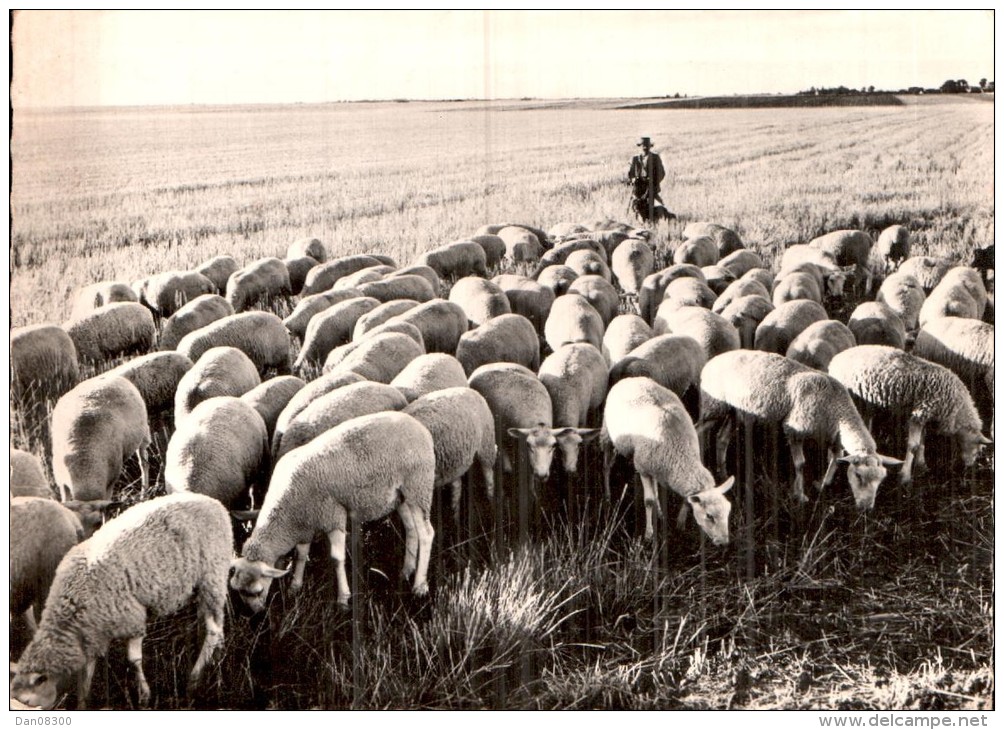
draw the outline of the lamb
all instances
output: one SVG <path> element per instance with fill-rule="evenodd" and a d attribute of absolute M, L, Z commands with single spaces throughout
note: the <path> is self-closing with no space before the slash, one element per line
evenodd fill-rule
<path fill-rule="evenodd" d="M 310 382 L 291 397 L 289 401 L 279 414 L 272 432 L 271 453 L 275 453 L 289 424 L 297 415 L 313 401 L 329 392 L 353 383 L 365 381 L 362 376 L 353 372 L 332 374 L 325 374 Z"/>
<path fill-rule="evenodd" d="M 508 226 L 499 230 L 497 234 L 504 242 L 506 246 L 506 257 L 513 263 L 527 262 L 532 263 L 539 261 L 544 252 L 544 248 L 538 236 L 522 227 L 514 226 Z"/>
<path fill-rule="evenodd" d="M 138 297 L 129 284 L 122 282 L 114 282 L 104 281 L 83 287 L 77 291 L 74 297 L 74 303 L 70 319 L 77 319 L 86 315 L 98 308 L 114 302 L 138 302 Z"/>
<path fill-rule="evenodd" d="M 787 274 L 776 281 L 772 295 L 772 302 L 776 308 L 789 301 L 807 300 L 822 303 L 822 292 L 816 279 L 809 274 L 801 272 L 795 272 Z"/>
<path fill-rule="evenodd" d="M 156 340 L 156 330 L 151 312 L 141 304 L 133 302 L 121 302 L 106 305 L 81 318 L 67 322 L 63 326 L 73 343 L 78 361 L 98 364 L 125 354 L 144 354 L 154 347 Z"/>
<path fill-rule="evenodd" d="M 486 257 L 486 267 L 491 270 L 497 268 L 502 259 L 506 254 L 506 246 L 505 241 L 496 235 L 490 234 L 482 234 L 469 237 L 471 240 L 478 244 L 484 249 Z"/>
<path fill-rule="evenodd" d="M 926 297 L 918 280 L 912 275 L 899 272 L 895 272 L 889 276 L 882 282 L 876 300 L 886 305 L 898 315 L 902 321 L 906 330 L 911 332 L 917 329 L 919 314 Z"/>
<path fill-rule="evenodd" d="M 455 279 L 471 275 L 479 276 L 483 278 L 487 278 L 487 260 L 484 248 L 474 241 L 459 241 L 444 245 L 424 253 L 415 260 L 414 265 L 428 266 L 442 279 Z"/>
<path fill-rule="evenodd" d="M 538 376 L 550 396 L 553 412 L 552 423 L 555 427 L 554 435 L 563 456 L 563 464 L 567 474 L 572 475 L 576 473 L 580 446 L 592 440 L 599 435 L 599 429 L 590 427 L 601 419 L 601 407 L 606 396 L 608 375 L 606 361 L 596 348 L 587 343 L 574 343 L 561 346 L 541 364 Z"/>
<path fill-rule="evenodd" d="M 105 375 L 85 380 L 59 399 L 52 413 L 52 459 L 55 482 L 63 500 L 91 501 L 108 499 L 108 492 L 121 473 L 124 459 L 135 453 L 139 460 L 143 488 L 149 488 L 148 446 L 152 443 L 146 407 L 139 391 L 129 380 L 120 376 Z"/>
<path fill-rule="evenodd" d="M 905 349 L 906 343 L 906 331 L 902 320 L 896 312 L 882 302 L 862 302 L 852 313 L 848 321 L 848 327 L 853 334 L 858 345 L 888 345 L 901 349 Z"/>
<path fill-rule="evenodd" d="M 286 375 L 269 379 L 240 396 L 240 399 L 252 407 L 261 416 L 264 423 L 270 440 L 275 432 L 276 424 L 279 417 L 291 400 L 299 391 L 306 387 L 306 383 L 298 377 Z"/>
<path fill-rule="evenodd" d="M 773 305 L 768 298 L 755 294 L 740 297 L 729 303 L 721 313 L 721 317 L 729 323 L 738 331 L 742 349 L 753 349 L 755 340 L 755 333 L 760 324 L 774 309 Z"/>
<path fill-rule="evenodd" d="M 413 274 L 397 275 L 377 281 L 360 284 L 358 290 L 366 297 L 373 297 L 381 303 L 405 299 L 420 302 L 427 302 L 437 298 L 437 293 L 427 279 L 419 275 Z"/>
<path fill-rule="evenodd" d="M 914 462 L 920 470 L 925 467 L 924 448 L 924 429 L 933 423 L 940 433 L 954 438 L 964 463 L 969 467 L 974 463 L 982 445 L 992 442 L 981 434 L 982 424 L 972 399 L 961 379 L 949 369 L 892 347 L 876 345 L 863 345 L 846 350 L 834 357 L 829 366 L 829 374 L 843 384 L 861 405 L 863 414 L 867 420 L 876 412 L 885 412 L 901 416 L 907 414 L 907 451 L 899 481 L 905 484 L 911 481 Z"/>
<path fill-rule="evenodd" d="M 231 347 L 216 347 L 208 350 L 196 361 L 194 366 L 184 375 L 178 385 L 175 396 L 175 425 L 179 428 L 186 416 L 202 401 L 218 396 L 240 396 L 259 385 L 261 381 L 258 370 L 250 358 L 239 349 Z"/>
<path fill-rule="evenodd" d="M 761 257 L 754 252 L 746 249 L 740 249 L 720 258 L 718 265 L 732 272 L 738 279 L 752 269 L 760 268 L 764 268 L 764 263 Z"/>
<path fill-rule="evenodd" d="M 929 295 L 953 265 L 950 261 L 938 258 L 923 256 L 913 256 L 902 263 L 897 271 L 902 274 L 910 274 L 916 278 L 924 290 L 925 294 Z"/>
<path fill-rule="evenodd" d="M 356 321 L 356 325 L 353 330 L 352 341 L 359 341 L 364 335 L 395 317 L 417 306 L 419 302 L 412 300 L 396 300 L 384 303 L 362 316 Z"/>
<path fill-rule="evenodd" d="M 656 336 L 643 343 L 633 350 L 610 369 L 609 382 L 611 386 L 625 378 L 645 376 L 651 379 L 661 386 L 669 389 L 682 399 L 691 388 L 697 389 L 700 384 L 701 371 L 707 360 L 703 347 L 692 336 L 667 334 Z"/>
<path fill-rule="evenodd" d="M 11 497 L 38 497 L 52 499 L 53 494 L 40 459 L 32 453 L 15 448 L 11 445 L 10 452 L 9 490 Z"/>
<path fill-rule="evenodd" d="M 11 695 L 27 705 L 52 708 L 61 690 L 74 675 L 78 676 L 78 705 L 85 705 L 97 658 L 107 653 L 111 640 L 126 638 L 128 658 L 135 672 L 140 705 L 148 704 L 151 692 L 142 669 L 142 646 L 148 614 L 164 616 L 177 612 L 194 595 L 198 595 L 199 615 L 206 625 L 206 637 L 189 679 L 196 682 L 223 641 L 224 616 L 227 599 L 227 576 L 232 553 L 232 525 L 227 511 L 218 501 L 198 494 L 178 494 L 159 497 L 135 505 L 107 523 L 91 538 L 71 548 L 59 564 L 37 633 L 21 656 L 11 687 Z"/>
<path fill-rule="evenodd" d="M 233 273 L 227 281 L 225 296 L 232 306 L 235 312 L 243 312 L 260 303 L 267 303 L 272 300 L 293 293 L 288 269 L 283 261 L 274 257 L 260 259 Z M 319 267 L 315 266 L 308 271 L 306 277 L 307 281 Z"/>
<path fill-rule="evenodd" d="M 886 273 L 899 267 L 910 255 L 911 244 L 909 230 L 901 225 L 893 225 L 884 229 L 880 234 L 876 246 L 878 252 L 882 258 Z"/>
<path fill-rule="evenodd" d="M 459 305 L 466 312 L 470 327 L 476 327 L 498 316 L 511 313 L 511 308 L 508 298 L 499 286 L 490 281 L 476 277 L 464 277 L 456 282 L 450 291 L 449 300 Z"/>
<path fill-rule="evenodd" d="M 490 503 L 494 500 L 494 468 L 497 452 L 493 415 L 484 397 L 465 385 L 438 391 L 423 396 L 410 403 L 402 412 L 414 418 L 428 430 L 433 440 L 436 466 L 434 488 L 451 485 L 451 503 L 455 522 L 459 525 L 460 517 L 461 479 L 477 462 L 485 482 L 486 495 Z"/>
<path fill-rule="evenodd" d="M 536 278 L 538 283 L 551 289 L 556 297 L 566 293 L 570 285 L 574 282 L 579 274 L 572 269 L 563 265 L 549 265 L 542 269 Z"/>
<path fill-rule="evenodd" d="M 740 348 L 739 332 L 724 318 L 700 307 L 683 307 L 666 314 L 656 322 L 653 330 L 656 335 L 671 334 L 690 336 L 701 345 L 707 359 L 724 352 Z"/>
<path fill-rule="evenodd" d="M 9 356 L 11 397 L 19 403 L 29 399 L 43 401 L 47 398 L 57 399 L 76 384 L 79 378 L 79 370 L 76 347 L 72 338 L 63 328 L 55 325 L 40 324 L 11 329 Z"/>
<path fill-rule="evenodd" d="M 228 279 L 232 274 L 241 268 L 234 258 L 228 255 L 219 255 L 202 263 L 194 269 L 198 273 L 208 278 L 213 284 L 216 291 L 213 293 L 225 293 Z"/>
<path fill-rule="evenodd" d="M 843 267 L 854 266 L 859 279 L 863 277 L 863 285 L 862 296 L 868 296 L 871 291 L 873 274 L 869 262 L 872 246 L 872 239 L 867 233 L 857 230 L 837 230 L 816 238 L 809 242 L 809 246 L 826 253 L 833 257 L 837 265 Z"/>
<path fill-rule="evenodd" d="M 704 283 L 697 279 L 689 277 L 684 277 L 671 282 L 666 288 L 663 299 L 658 308 L 652 324 L 655 328 L 661 312 L 668 312 L 686 306 L 695 306 L 710 309 L 717 298 L 716 294 Z"/>
<path fill-rule="evenodd" d="M 943 280 L 930 294 L 925 300 L 918 315 L 918 323 L 922 329 L 928 322 L 934 319 L 944 317 L 953 317 L 981 319 L 979 302 L 972 296 L 967 288 L 961 284 L 947 285 Z"/>
<path fill-rule="evenodd" d="M 529 319 L 539 334 L 543 333 L 543 329 L 556 298 L 553 290 L 547 286 L 527 277 L 516 275 L 501 275 L 491 279 L 506 295 L 509 300 L 512 313 L 523 315 Z"/>
<path fill-rule="evenodd" d="M 602 317 L 586 298 L 576 293 L 569 293 L 557 298 L 552 306 L 544 327 L 545 338 L 552 351 L 556 351 L 562 344 L 578 342 L 588 342 L 600 350 L 605 328 Z"/>
<path fill-rule="evenodd" d="M 467 376 L 462 365 L 455 357 L 441 353 L 433 353 L 419 356 L 413 360 L 389 383 L 399 390 L 409 403 L 429 393 L 450 388 L 467 386 Z"/>
<path fill-rule="evenodd" d="M 658 489 L 660 483 L 682 496 L 685 502 L 679 518 L 685 519 L 688 504 L 701 530 L 717 545 L 726 545 L 729 539 L 728 522 L 731 505 L 724 496 L 734 481 L 733 476 L 716 488 L 712 475 L 701 463 L 698 438 L 690 418 L 677 396 L 648 378 L 634 377 L 619 381 L 610 389 L 605 406 L 601 439 L 604 449 L 604 484 L 608 500 L 610 495 L 609 478 L 614 455 L 618 454 L 631 459 L 642 483 L 646 512 L 645 538 L 653 539 L 655 517 L 661 516 Z"/>
<path fill-rule="evenodd" d="M 617 315 L 620 301 L 620 297 L 614 286 L 606 279 L 598 275 L 581 275 L 569 286 L 568 294 L 578 294 L 585 298 L 596 310 L 600 314 L 604 327 Z"/>
<path fill-rule="evenodd" d="M 817 486 L 820 491 L 832 481 L 839 461 L 848 464 L 848 478 L 857 508 L 863 511 L 873 509 L 878 487 L 887 474 L 885 466 L 900 464 L 897 460 L 878 455 L 875 443 L 845 387 L 835 379 L 776 353 L 742 350 L 721 355 L 707 362 L 701 376 L 701 420 L 698 429 L 703 432 L 734 417 L 733 409 L 765 423 L 782 425 L 790 447 L 795 473 L 792 489 L 795 500 L 802 503 L 808 501 L 804 491 L 804 440 L 811 438 L 827 449 L 830 457 L 828 468 Z M 732 427 L 719 428 L 716 460 L 719 470 L 723 470 Z M 836 355 L 831 364 L 851 350 Z"/>
<path fill-rule="evenodd" d="M 162 317 L 168 317 L 188 302 L 203 294 L 211 294 L 216 292 L 216 286 L 209 278 L 195 271 L 169 271 L 141 280 L 132 286 L 140 302 Z"/>
<path fill-rule="evenodd" d="M 647 322 L 652 323 L 657 309 L 663 300 L 665 291 L 669 284 L 677 278 L 688 277 L 693 277 L 706 284 L 706 280 L 700 268 L 691 264 L 677 264 L 650 275 L 643 281 L 641 290 L 639 294 L 639 313 Z"/>
<path fill-rule="evenodd" d="M 206 294 L 195 298 L 179 309 L 163 323 L 159 345 L 160 350 L 174 350 L 186 335 L 222 318 L 235 314 L 233 307 L 225 298 L 216 294 Z"/>
<path fill-rule="evenodd" d="M 305 366 L 322 362 L 333 349 L 350 341 L 356 324 L 359 318 L 379 306 L 380 301 L 371 297 L 354 297 L 333 305 L 315 315 L 310 320 L 305 333 L 302 346 L 293 365 L 296 372 L 302 372 Z"/>
<path fill-rule="evenodd" d="M 304 237 L 297 240 L 290 244 L 286 253 L 287 258 L 309 257 L 320 263 L 325 263 L 328 258 L 327 250 L 324 244 L 320 239 L 309 237 Z"/>
<path fill-rule="evenodd" d="M 720 259 L 718 246 L 713 239 L 706 235 L 683 241 L 673 252 L 673 264 L 690 264 L 700 267 L 715 265 Z"/>
<path fill-rule="evenodd" d="M 793 340 L 811 324 L 828 318 L 826 311 L 820 303 L 809 300 L 797 300 L 782 304 L 766 315 L 757 328 L 754 340 L 754 349 L 784 355 Z"/>
<path fill-rule="evenodd" d="M 731 283 L 717 297 L 711 307 L 712 312 L 721 315 L 732 302 L 742 297 L 754 295 L 760 296 L 769 302 L 771 298 L 770 291 L 758 281 L 750 279 L 740 279 Z"/>
<path fill-rule="evenodd" d="M 292 311 L 283 321 L 288 331 L 303 341 L 310 322 L 313 317 L 335 305 L 362 296 L 361 292 L 355 288 L 340 290 L 331 290 L 303 297 Z"/>
<path fill-rule="evenodd" d="M 367 379 L 375 382 L 388 383 L 402 371 L 413 360 L 426 352 L 413 338 L 405 334 L 394 332 L 388 332 L 368 337 L 357 343 L 352 343 L 332 351 L 327 358 L 323 369 L 323 373 L 336 373 L 355 372 Z"/>
<path fill-rule="evenodd" d="M 234 347 L 245 353 L 254 363 L 261 375 L 273 367 L 278 374 L 290 374 L 290 336 L 282 322 L 274 313 L 261 311 L 249 311 L 225 317 L 183 337 L 177 348 L 178 352 L 187 355 L 194 363 L 210 349 L 220 347 Z"/>
<path fill-rule="evenodd" d="M 955 373 L 967 387 L 979 406 L 988 404 L 992 410 L 994 395 L 994 326 L 977 320 L 952 317 L 931 319 L 918 333 L 912 354 L 945 367 Z"/>
<path fill-rule="evenodd" d="M 386 263 L 371 255 L 358 254 L 356 255 L 346 256 L 325 262 L 311 269 L 308 273 L 301 294 L 305 295 L 323 292 L 332 288 L 339 279 L 362 269 Z"/>
<path fill-rule="evenodd" d="M 605 259 L 605 255 L 601 255 L 589 250 L 578 250 L 569 254 L 565 262 L 565 265 L 577 272 L 581 278 L 587 275 L 593 275 L 600 276 L 608 282 L 612 280 L 612 274 L 608 265 Z"/>
<path fill-rule="evenodd" d="M 183 377 L 193 366 L 193 362 L 183 354 L 176 352 L 155 352 L 128 361 L 107 372 L 107 374 L 124 377 L 136 387 L 144 402 L 148 415 L 156 414 L 173 406 L 176 391 Z"/>
<path fill-rule="evenodd" d="M 729 270 L 715 264 L 714 266 L 701 267 L 702 272 L 705 276 L 707 285 L 716 295 L 720 295 L 733 282 L 738 278 Z"/>
<path fill-rule="evenodd" d="M 786 357 L 816 370 L 826 371 L 831 360 L 838 353 L 856 345 L 855 335 L 847 326 L 835 320 L 821 320 L 810 325 L 792 341 L 786 352 Z"/>
<path fill-rule="evenodd" d="M 652 329 L 641 316 L 634 314 L 623 314 L 617 316 L 611 321 L 604 334 L 602 345 L 602 352 L 609 366 L 613 366 L 634 349 L 654 336 Z"/>
<path fill-rule="evenodd" d="M 307 274 L 313 268 L 321 263 L 309 256 L 301 256 L 303 257 L 287 258 L 281 261 L 286 268 L 289 278 L 290 290 L 290 294 L 297 295 L 301 293 Z"/>
<path fill-rule="evenodd" d="M 432 299 L 392 318 L 387 322 L 405 322 L 416 326 L 421 333 L 427 352 L 441 352 L 449 354 L 455 353 L 461 336 L 468 330 L 468 316 L 457 303 L 441 299 Z"/>
<path fill-rule="evenodd" d="M 740 237 L 733 231 L 718 224 L 707 222 L 692 222 L 685 227 L 682 234 L 685 239 L 692 239 L 703 236 L 711 237 L 718 248 L 719 256 L 723 258 L 732 254 L 737 251 L 744 250 L 744 246 Z"/>
<path fill-rule="evenodd" d="M 442 283 L 439 276 L 431 267 L 423 265 L 414 265 L 397 269 L 391 276 L 404 275 L 416 275 L 421 276 L 428 281 L 437 297 L 439 296 L 442 289 Z"/>
<path fill-rule="evenodd" d="M 456 358 L 461 364 L 465 373 L 469 377 L 479 366 L 495 362 L 511 362 L 523 365 L 534 371 L 540 366 L 540 346 L 536 331 L 527 318 L 517 314 L 505 314 L 494 318 L 461 336 L 456 351 Z"/>
<path fill-rule="evenodd" d="M 337 577 L 337 604 L 346 607 L 351 593 L 345 569 L 348 517 L 351 513 L 354 528 L 397 510 L 404 524 L 406 545 L 403 574 L 406 579 L 414 574 L 412 593 L 421 597 L 428 593 L 427 572 L 434 534 L 430 516 L 436 468 L 434 445 L 429 431 L 411 416 L 401 413 L 378 413 L 346 421 L 284 457 L 277 465 L 253 532 L 235 563 L 231 586 L 239 592 L 244 603 L 257 613 L 264 608 L 271 581 L 287 573 L 274 567 L 277 561 L 295 547 L 296 553 L 292 589 L 300 590 L 310 544 L 317 532 L 328 534 Z"/>

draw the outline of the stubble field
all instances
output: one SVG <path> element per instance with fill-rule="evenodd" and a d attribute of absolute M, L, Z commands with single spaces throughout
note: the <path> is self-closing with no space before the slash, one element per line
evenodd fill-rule
<path fill-rule="evenodd" d="M 337 611 L 326 543 L 315 543 L 303 593 L 294 597 L 278 589 L 264 619 L 228 612 L 228 640 L 219 667 L 190 695 L 183 680 L 198 650 L 193 612 L 152 623 L 145 647 L 155 708 L 731 708 L 906 709 L 993 707 L 993 456 L 964 472 L 929 442 L 932 472 L 905 490 L 891 476 L 881 488 L 874 514 L 857 515 L 844 476 L 803 508 L 789 500 L 787 451 L 771 444 L 746 453 L 750 468 L 733 494 L 733 543 L 725 550 L 703 543 L 693 522 L 677 531 L 673 501 L 653 546 L 642 541 L 631 490 L 615 505 L 597 503 L 598 456 L 591 452 L 579 483 L 554 475 L 554 491 L 578 490 L 584 509 L 572 520 L 556 505 L 531 535 L 500 540 L 480 511 L 453 547 L 441 540 L 433 561 L 431 600 L 413 601 L 390 579 L 400 567 L 400 527 L 392 520 L 365 528 L 353 552 L 356 587 L 351 614 Z M 10 308 L 12 326 L 66 320 L 75 288 L 100 280 L 132 281 L 158 271 L 187 268 L 223 252 L 242 262 L 279 255 L 299 236 L 321 237 L 333 255 L 373 251 L 407 263 L 423 250 L 469 235 L 484 223 L 522 222 L 546 229 L 562 221 L 628 220 L 624 179 L 635 136 L 651 135 L 668 169 L 663 198 L 682 220 L 655 232 L 663 261 L 688 220 L 711 220 L 730 227 L 770 261 L 786 246 L 841 227 L 879 230 L 895 222 L 911 228 L 915 252 L 968 262 L 972 248 L 993 242 L 993 103 L 967 98 L 951 103 L 861 108 L 730 110 L 613 110 L 613 104 L 396 103 L 242 108 L 126 109 L 14 114 Z M 121 645 L 99 667 L 92 695 L 98 706 L 132 707 L 136 700 Z M 47 458 L 44 422 L 32 422 L 12 403 L 12 443 Z M 160 462 L 170 432 L 164 426 L 154 439 L 155 493 L 164 488 Z M 902 434 L 878 434 L 883 452 L 902 457 Z M 139 471 L 131 463 L 120 487 L 133 494 Z"/>

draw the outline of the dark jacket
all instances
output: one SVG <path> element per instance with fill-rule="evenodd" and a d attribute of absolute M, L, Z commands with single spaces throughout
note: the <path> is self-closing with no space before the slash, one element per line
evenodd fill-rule
<path fill-rule="evenodd" d="M 651 166 L 650 176 L 654 183 L 654 188 L 657 193 L 659 191 L 660 185 L 665 176 L 665 172 L 663 164 L 658 154 L 650 151 L 649 155 Z M 643 155 L 636 155 L 632 159 L 628 175 L 628 179 L 633 182 L 637 178 L 642 178 L 644 173 L 642 161 Z"/>

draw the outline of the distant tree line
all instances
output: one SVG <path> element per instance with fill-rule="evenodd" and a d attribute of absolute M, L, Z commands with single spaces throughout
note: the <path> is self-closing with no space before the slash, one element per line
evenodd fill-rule
<path fill-rule="evenodd" d="M 918 86 L 913 86 L 896 90 L 878 90 L 873 86 L 862 87 L 859 89 L 846 87 L 842 85 L 837 87 L 810 87 L 810 89 L 797 92 L 797 95 L 808 96 L 834 95 L 883 94 L 925 94 L 994 93 L 995 88 L 994 81 L 981 78 L 978 85 L 970 85 L 965 79 L 947 80 L 938 88 L 926 88 Z"/>

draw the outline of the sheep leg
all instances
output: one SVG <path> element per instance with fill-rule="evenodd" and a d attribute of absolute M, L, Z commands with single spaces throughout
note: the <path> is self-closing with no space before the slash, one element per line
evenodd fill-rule
<path fill-rule="evenodd" d="M 836 472 L 838 461 L 837 461 L 841 454 L 841 449 L 838 447 L 833 447 L 829 449 L 829 463 L 821 481 L 817 485 L 817 490 L 820 491 L 831 484 Z"/>
<path fill-rule="evenodd" d="M 462 488 L 462 483 L 460 478 L 451 483 L 451 501 L 454 521 L 459 530 L 460 522 L 460 507 Z"/>
<path fill-rule="evenodd" d="M 134 669 L 137 685 L 138 703 L 140 707 L 148 707 L 150 699 L 150 689 L 143 670 L 142 661 L 142 651 L 143 635 L 128 639 L 127 648 L 127 659 Z"/>
<path fill-rule="evenodd" d="M 206 666 L 211 660 L 217 649 L 223 646 L 224 640 L 224 616 L 223 609 L 224 601 L 214 606 L 204 603 L 200 604 L 199 611 L 205 623 L 206 635 L 196 662 L 191 671 L 189 681 L 192 685 L 200 678 Z"/>
<path fill-rule="evenodd" d="M 602 440 L 603 462 L 603 476 L 604 494 L 606 502 L 610 503 L 611 499 L 610 486 L 610 475 L 615 456 L 613 443 L 605 439 Z"/>
<path fill-rule="evenodd" d="M 504 473 L 509 474 L 513 473 L 513 466 L 511 458 L 507 449 L 501 449 L 500 454 L 502 465 L 502 469 Z"/>
<path fill-rule="evenodd" d="M 804 492 L 804 468 L 805 460 L 802 440 L 789 435 L 789 442 L 795 473 L 792 489 L 793 495 L 797 502 L 805 504 L 808 500 Z"/>
<path fill-rule="evenodd" d="M 681 530 L 685 529 L 689 508 L 689 504 L 685 499 L 677 515 L 677 528 Z"/>
<path fill-rule="evenodd" d="M 716 465 L 717 475 L 719 479 L 723 478 L 725 474 L 727 456 L 727 452 L 731 441 L 733 425 L 733 420 L 730 416 L 721 425 L 716 438 Z"/>
<path fill-rule="evenodd" d="M 402 501 L 398 507 L 398 512 L 405 529 L 405 552 L 402 576 L 405 581 L 412 577 L 416 570 L 418 560 L 419 540 L 418 529 L 409 503 Z"/>
<path fill-rule="evenodd" d="M 413 594 L 420 597 L 428 594 L 429 590 L 427 579 L 428 568 L 430 560 L 433 541 L 435 532 L 430 520 L 429 512 L 419 507 L 412 505 L 412 511 L 416 527 L 418 531 L 419 550 L 418 555 L 418 563 L 412 590 Z"/>
<path fill-rule="evenodd" d="M 494 475 L 494 464 L 487 459 L 483 459 L 480 461 L 485 484 L 486 495 L 490 503 L 494 508 L 494 496 L 495 492 Z"/>
<path fill-rule="evenodd" d="M 37 624 L 34 611 L 34 607 L 32 604 L 22 615 L 32 635 L 36 634 L 37 628 Z"/>
<path fill-rule="evenodd" d="M 293 572 L 293 577 L 290 588 L 295 595 L 302 587 L 304 578 L 305 568 L 308 559 L 310 543 L 302 543 L 295 546 L 295 553 Z"/>
<path fill-rule="evenodd" d="M 654 536 L 654 521 L 657 516 L 661 515 L 661 509 L 658 497 L 658 485 L 656 480 L 653 476 L 645 474 L 640 474 L 643 490 L 646 513 L 646 525 L 645 536 L 646 540 L 652 540 Z"/>
<path fill-rule="evenodd" d="M 149 444 L 143 444 L 137 451 L 137 456 L 139 463 L 141 474 L 141 484 L 144 490 L 148 489 L 150 485 L 149 462 L 148 448 Z"/>
<path fill-rule="evenodd" d="M 903 465 L 899 477 L 900 484 L 908 484 L 912 479 L 912 471 L 914 462 L 923 440 L 923 424 L 911 418 L 908 424 L 908 437 L 907 450 Z"/>
<path fill-rule="evenodd" d="M 346 531 L 342 528 L 336 528 L 328 533 L 331 546 L 331 557 L 335 563 L 337 584 L 337 592 L 336 603 L 343 608 L 347 608 L 349 599 L 351 595 L 345 567 L 346 557 Z"/>
<path fill-rule="evenodd" d="M 86 709 L 91 685 L 96 665 L 96 659 L 92 659 L 78 672 L 77 681 L 77 689 L 78 709 Z"/>

